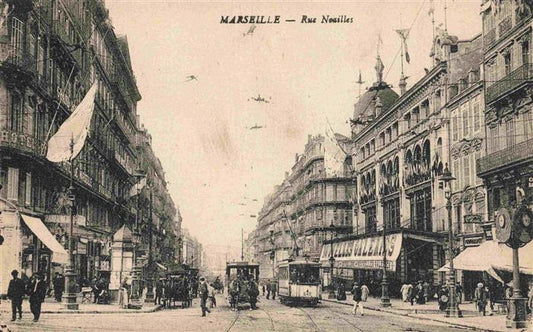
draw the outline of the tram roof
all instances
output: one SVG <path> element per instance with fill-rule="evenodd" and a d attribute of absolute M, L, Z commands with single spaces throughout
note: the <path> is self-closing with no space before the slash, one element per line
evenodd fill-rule
<path fill-rule="evenodd" d="M 302 265 L 315 266 L 319 266 L 322 265 L 318 262 L 309 261 L 303 260 L 296 260 L 294 261 L 286 261 L 279 264 L 282 265 Z"/>

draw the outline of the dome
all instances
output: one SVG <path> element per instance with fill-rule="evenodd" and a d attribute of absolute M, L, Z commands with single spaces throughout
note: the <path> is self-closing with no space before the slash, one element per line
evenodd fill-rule
<path fill-rule="evenodd" d="M 382 111 L 388 110 L 392 105 L 399 97 L 399 96 L 395 91 L 391 89 L 389 85 L 384 82 L 379 82 L 381 83 L 376 83 L 371 87 L 362 95 L 354 106 L 354 112 L 353 119 L 357 119 L 370 116 L 375 115 L 375 110 L 376 100 L 378 96 L 382 105 Z"/>

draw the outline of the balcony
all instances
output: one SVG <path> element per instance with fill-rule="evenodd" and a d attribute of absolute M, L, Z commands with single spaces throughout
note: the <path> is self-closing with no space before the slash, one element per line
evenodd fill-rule
<path fill-rule="evenodd" d="M 479 177 L 502 169 L 528 160 L 533 158 L 533 139 L 517 144 L 513 146 L 493 153 L 477 160 L 477 173 Z"/>
<path fill-rule="evenodd" d="M 491 104 L 503 95 L 511 91 L 516 89 L 520 86 L 531 81 L 533 77 L 533 64 L 527 63 L 516 69 L 501 79 L 496 82 L 492 85 L 487 87 L 486 92 L 486 104 Z"/>
<path fill-rule="evenodd" d="M 0 54 L 1 64 L 0 69 L 3 73 L 5 78 L 17 84 L 31 81 L 36 74 L 37 69 L 35 57 L 24 51 L 13 47 L 9 45 L 3 44 L 0 48 Z"/>

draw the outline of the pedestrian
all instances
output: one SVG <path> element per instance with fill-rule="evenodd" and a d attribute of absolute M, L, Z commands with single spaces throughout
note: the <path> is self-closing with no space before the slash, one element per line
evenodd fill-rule
<path fill-rule="evenodd" d="M 408 300 L 408 287 L 407 283 L 403 283 L 401 287 L 400 291 L 402 295 L 402 298 L 403 302 L 407 302 Z"/>
<path fill-rule="evenodd" d="M 346 300 L 346 292 L 344 286 L 344 282 L 339 282 L 337 285 L 337 300 L 343 301 Z"/>
<path fill-rule="evenodd" d="M 54 293 L 55 299 L 57 302 L 61 302 L 63 291 L 64 293 L 64 288 L 65 280 L 63 276 L 63 275 L 58 272 L 55 272 L 55 275 L 53 281 Z"/>
<path fill-rule="evenodd" d="M 463 288 L 461 284 L 457 284 L 456 289 L 456 293 L 457 303 L 460 304 L 462 303 L 463 297 Z"/>
<path fill-rule="evenodd" d="M 439 290 L 438 293 L 438 302 L 439 310 L 444 311 L 446 310 L 448 304 L 449 298 L 449 293 L 448 288 L 444 285 L 442 285 Z"/>
<path fill-rule="evenodd" d="M 207 300 L 209 296 L 208 285 L 204 277 L 200 277 L 200 283 L 199 288 L 201 304 L 200 304 L 202 312 L 202 317 L 206 317 L 206 312 L 208 313 L 212 312 L 207 307 Z"/>
<path fill-rule="evenodd" d="M 429 302 L 428 301 L 430 285 L 427 281 L 424 281 L 422 285 L 423 291 L 424 304 L 425 303 Z"/>
<path fill-rule="evenodd" d="M 238 279 L 235 279 L 230 282 L 229 289 L 230 302 L 232 311 L 234 311 L 238 310 L 239 292 L 240 292 L 239 287 L 239 283 Z M 267 294 L 267 298 L 268 300 L 268 296 Z"/>
<path fill-rule="evenodd" d="M 250 277 L 250 279 L 248 285 L 248 293 L 250 300 L 250 310 L 255 310 L 256 308 L 257 298 L 259 294 L 259 291 L 258 286 L 253 277 Z"/>
<path fill-rule="evenodd" d="M 364 309 L 362 303 L 361 304 L 362 298 L 362 292 L 357 282 L 355 282 L 352 289 L 351 293 L 353 294 L 353 299 L 354 303 L 352 311 L 355 316 L 356 314 L 358 306 L 361 310 L 361 316 L 364 316 Z"/>
<path fill-rule="evenodd" d="M 486 306 L 488 302 L 488 295 L 484 287 L 483 283 L 478 283 L 474 295 L 474 299 L 478 309 L 483 315 L 484 316 L 486 316 Z"/>
<path fill-rule="evenodd" d="M 22 303 L 26 288 L 22 279 L 18 278 L 18 271 L 14 269 L 11 273 L 13 279 L 9 283 L 7 295 L 11 301 L 12 307 L 12 317 L 11 321 L 15 321 L 17 309 L 19 314 L 19 321 L 22 317 Z"/>
<path fill-rule="evenodd" d="M 264 282 L 262 285 L 262 293 L 264 297 L 265 295 L 266 288 Z"/>
<path fill-rule="evenodd" d="M 161 302 L 163 294 L 164 287 L 162 279 L 160 277 L 156 283 L 155 296 L 154 300 L 154 304 L 159 305 L 161 304 Z"/>
<path fill-rule="evenodd" d="M 209 290 L 210 308 L 216 308 L 217 304 L 216 303 L 216 292 L 215 287 L 214 287 L 210 285 L 209 286 L 208 288 Z"/>
<path fill-rule="evenodd" d="M 42 278 L 41 273 L 35 273 L 34 276 L 35 277 L 31 284 L 29 293 L 30 297 L 29 302 L 30 300 L 30 309 L 34 316 L 34 322 L 37 322 L 39 320 L 41 312 L 41 306 L 44 301 L 46 294 L 46 284 Z"/>
<path fill-rule="evenodd" d="M 272 283 L 271 289 L 272 291 L 272 299 L 275 300 L 277 291 L 277 284 L 275 280 Z"/>
<path fill-rule="evenodd" d="M 368 287 L 367 287 L 365 283 L 364 282 L 361 286 L 361 300 L 364 302 L 366 302 L 368 298 L 370 291 Z"/>
<path fill-rule="evenodd" d="M 269 299 L 270 297 L 272 285 L 271 287 L 271 281 L 269 280 L 267 280 L 266 290 L 267 292 L 266 299 Z"/>

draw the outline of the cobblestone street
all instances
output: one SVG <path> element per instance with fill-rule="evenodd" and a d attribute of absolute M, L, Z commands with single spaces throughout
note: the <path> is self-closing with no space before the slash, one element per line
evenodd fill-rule
<path fill-rule="evenodd" d="M 198 301 L 194 302 L 193 308 L 185 309 L 169 309 L 151 313 L 125 314 L 53 314 L 43 315 L 38 323 L 33 323 L 28 314 L 20 321 L 8 325 L 12 331 L 96 331 L 104 330 L 125 331 L 434 331 L 437 327 L 439 331 L 457 331 L 465 329 L 454 328 L 448 325 L 429 321 L 421 321 L 417 319 L 380 312 L 367 310 L 364 317 L 358 315 L 354 317 L 347 306 L 323 301 L 317 308 L 298 308 L 281 305 L 278 301 L 261 299 L 257 311 L 243 310 L 236 312 L 232 311 L 220 295 L 217 302 L 221 305 L 205 318 L 201 318 Z M 4 312 L 3 319 L 7 318 Z"/>

